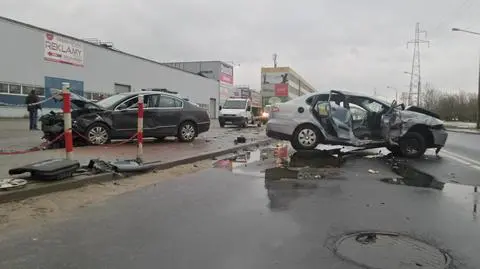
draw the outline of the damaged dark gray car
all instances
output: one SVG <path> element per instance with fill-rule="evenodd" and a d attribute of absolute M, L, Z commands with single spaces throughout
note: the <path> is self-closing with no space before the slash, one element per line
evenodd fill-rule
<path fill-rule="evenodd" d="M 191 142 L 201 133 L 209 131 L 210 125 L 210 119 L 206 110 L 176 95 L 157 91 L 145 90 L 114 95 L 95 103 L 75 94 L 71 93 L 71 102 L 74 108 L 72 112 L 72 124 L 74 143 L 78 145 L 85 144 L 107 144 L 113 139 L 128 139 L 134 137 L 137 132 L 137 107 L 139 94 L 143 95 L 144 101 L 143 136 L 161 139 L 170 136 L 176 136 L 180 142 Z M 49 142 L 53 141 L 63 133 L 63 114 L 52 112 L 41 117 L 43 138 Z M 58 142 L 56 147 L 63 147 L 63 139 Z M 61 96 L 55 99 L 61 100 Z"/>
<path fill-rule="evenodd" d="M 269 120 L 267 124 L 267 136 L 278 139 L 291 141 L 292 146 L 296 149 L 314 149 L 318 144 L 343 145 L 368 148 L 381 147 L 386 147 L 395 154 L 410 158 L 417 158 L 423 155 L 428 148 L 435 148 L 437 153 L 445 145 L 448 135 L 442 122 L 437 114 L 415 106 L 406 107 L 394 101 L 390 104 L 378 99 L 358 93 L 343 91 L 331 91 L 327 93 L 316 93 L 305 95 L 285 103 L 277 104 L 272 107 Z"/>

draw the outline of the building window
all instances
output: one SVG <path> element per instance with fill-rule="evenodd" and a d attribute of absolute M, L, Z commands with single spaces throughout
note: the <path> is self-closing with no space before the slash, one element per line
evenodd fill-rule
<path fill-rule="evenodd" d="M 0 93 L 8 93 L 8 84 L 2 83 L 0 83 Z"/>
<path fill-rule="evenodd" d="M 45 96 L 45 89 L 42 87 L 35 87 L 35 88 L 37 95 L 41 96 Z"/>
<path fill-rule="evenodd" d="M 10 89 L 9 93 L 12 94 L 21 94 L 21 87 L 20 85 L 10 84 Z"/>
<path fill-rule="evenodd" d="M 40 86 L 26 85 L 18 84 L 16 83 L 0 82 L 0 93 L 14 94 L 19 95 L 28 95 L 32 90 L 36 90 L 35 91 L 38 96 L 44 97 L 45 96 L 45 92 L 44 88 Z"/>
<path fill-rule="evenodd" d="M 27 86 L 23 85 L 22 88 L 22 93 L 25 95 L 31 94 L 29 93 L 36 88 L 29 86 Z M 38 93 L 37 94 L 38 96 Z"/>

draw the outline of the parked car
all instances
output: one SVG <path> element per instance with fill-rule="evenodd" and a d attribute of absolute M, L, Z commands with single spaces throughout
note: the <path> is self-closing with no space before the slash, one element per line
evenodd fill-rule
<path fill-rule="evenodd" d="M 154 137 L 160 139 L 170 136 L 176 136 L 181 142 L 191 142 L 201 133 L 206 132 L 210 129 L 210 121 L 207 111 L 188 101 L 169 93 L 154 91 L 141 91 L 114 95 L 99 101 L 95 103 L 72 93 L 71 101 L 75 108 L 72 112 L 72 126 L 75 139 L 84 137 L 92 144 L 106 144 L 112 139 L 129 139 L 137 133 L 137 106 L 139 93 L 144 96 L 144 110 L 143 129 L 144 137 Z M 41 117 L 43 136 L 48 140 L 52 140 L 63 131 L 63 118 L 61 113 L 51 113 Z"/>
<path fill-rule="evenodd" d="M 266 130 L 267 136 L 278 139 L 290 141 L 294 149 L 314 149 L 318 144 L 343 145 L 359 147 L 386 147 L 393 153 L 407 157 L 414 158 L 422 156 L 427 148 L 436 148 L 438 152 L 445 145 L 448 135 L 442 122 L 436 114 L 416 106 L 405 107 L 403 104 L 397 105 L 396 100 L 389 104 L 381 100 L 358 93 L 342 91 L 331 91 L 324 93 L 314 93 L 302 96 L 287 102 L 274 105 L 271 110 Z"/>

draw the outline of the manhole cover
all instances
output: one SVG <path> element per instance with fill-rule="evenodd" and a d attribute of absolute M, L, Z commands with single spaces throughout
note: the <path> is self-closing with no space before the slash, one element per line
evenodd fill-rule
<path fill-rule="evenodd" d="M 434 269 L 447 268 L 450 262 L 449 256 L 437 248 L 425 243 L 406 236 L 393 233 L 365 232 L 359 232 L 344 236 L 337 241 L 335 248 L 335 253 L 344 259 L 366 268 L 379 269 L 412 268 Z"/>

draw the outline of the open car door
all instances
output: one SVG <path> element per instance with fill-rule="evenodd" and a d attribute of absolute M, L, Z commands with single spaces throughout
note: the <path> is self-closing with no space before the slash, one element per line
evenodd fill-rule
<path fill-rule="evenodd" d="M 324 128 L 328 135 L 332 137 L 332 138 L 350 141 L 352 137 L 352 117 L 350 113 L 346 96 L 340 92 L 336 91 L 331 91 L 327 100 L 319 100 L 318 98 L 311 103 L 313 104 L 312 111 L 317 119 Z"/>
<path fill-rule="evenodd" d="M 398 107 L 396 100 L 394 100 L 391 105 L 387 112 L 382 115 L 381 127 L 382 131 L 382 137 L 384 138 L 386 142 L 393 143 L 392 139 L 396 137 L 399 137 L 401 133 L 401 120 L 399 116 L 399 114 L 396 108 Z M 401 104 L 403 110 L 403 103 L 402 105 Z"/>
<path fill-rule="evenodd" d="M 349 105 L 346 97 L 343 93 L 336 91 L 332 90 L 330 93 L 329 98 L 330 112 L 328 116 L 329 121 L 336 133 L 338 138 L 344 140 L 350 140 L 352 132 L 352 117 L 349 109 Z"/>

